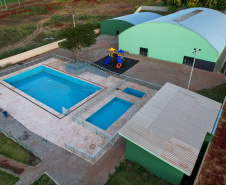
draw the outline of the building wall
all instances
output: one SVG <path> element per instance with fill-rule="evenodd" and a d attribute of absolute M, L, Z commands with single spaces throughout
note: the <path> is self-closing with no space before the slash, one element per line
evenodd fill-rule
<path fill-rule="evenodd" d="M 119 34 L 123 32 L 125 30 L 133 26 L 134 26 L 134 25 L 125 21 L 119 20 L 107 20 L 102 22 L 101 21 L 100 26 L 101 34 L 111 35 L 113 36 L 117 36 L 116 31 L 119 30 Z"/>
<path fill-rule="evenodd" d="M 175 185 L 179 185 L 181 181 L 184 174 L 180 171 L 163 161 L 151 154 L 141 148 L 133 143 L 127 140 L 126 143 L 126 159 L 131 160 L 129 161 L 137 162 L 140 164 L 152 173 L 169 182 Z"/>
<path fill-rule="evenodd" d="M 194 48 L 202 49 L 202 51 L 197 53 L 197 59 L 205 60 L 212 62 L 216 62 L 218 56 L 218 52 L 203 38 L 197 34 L 185 28 L 175 25 L 167 23 L 160 23 L 152 22 L 154 23 L 148 22 L 150 23 L 143 23 L 128 29 L 119 35 L 119 48 L 133 54 L 139 54 L 141 48 L 139 47 L 148 48 L 148 57 L 150 57 L 168 61 L 177 63 L 182 64 L 184 56 L 194 57 Z"/>

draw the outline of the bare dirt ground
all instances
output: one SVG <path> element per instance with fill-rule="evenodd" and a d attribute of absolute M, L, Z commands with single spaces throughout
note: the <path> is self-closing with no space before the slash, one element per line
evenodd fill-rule
<path fill-rule="evenodd" d="M 226 104 L 225 104 L 221 117 L 221 118 L 212 141 L 209 148 L 201 170 L 200 174 L 198 178 L 197 185 L 225 185 L 226 183 Z"/>
<path fill-rule="evenodd" d="M 19 175 L 23 173 L 25 168 L 26 168 L 27 165 L 22 163 L 17 162 L 11 159 L 5 157 L 1 155 L 0 156 L 0 168 L 2 168 L 7 170 L 15 174 Z"/>
<path fill-rule="evenodd" d="M 75 2 L 62 4 L 63 7 L 59 10 L 55 9 L 50 10 L 48 14 L 43 15 L 23 16 L 16 16 L 0 19 L 0 27 L 4 27 L 19 26 L 23 24 L 30 23 L 36 23 L 37 25 L 37 29 L 30 35 L 29 35 L 24 39 L 12 45 L 5 47 L 0 50 L 0 52 L 8 51 L 19 47 L 24 47 L 30 44 L 33 44 L 32 39 L 36 36 L 41 32 L 48 32 L 55 29 L 51 28 L 43 27 L 43 23 L 44 23 L 52 17 L 50 16 L 56 15 L 71 16 L 69 15 L 75 14 L 75 18 L 76 17 L 83 15 L 105 15 L 120 16 L 131 13 L 132 8 L 133 9 L 134 5 L 112 4 L 100 4 L 94 1 L 73 1 Z"/>
<path fill-rule="evenodd" d="M 39 33 L 44 31 L 43 27 L 42 26 L 43 23 L 47 21 L 50 17 L 46 18 L 45 18 L 38 22 L 37 24 L 37 28 L 32 34 L 28 36 L 24 39 L 18 42 L 13 45 L 10 45 L 1 49 L 0 52 L 2 52 L 10 50 L 17 48 L 26 46 L 30 44 L 31 44 L 32 41 L 34 37 L 36 37 Z"/>

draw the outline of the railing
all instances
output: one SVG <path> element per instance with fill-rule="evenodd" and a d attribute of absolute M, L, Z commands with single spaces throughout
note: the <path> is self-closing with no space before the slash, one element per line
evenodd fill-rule
<path fill-rule="evenodd" d="M 93 162 L 97 161 L 104 152 L 108 149 L 117 141 L 119 137 L 118 133 L 116 134 L 112 137 L 108 134 L 94 126 L 85 121 L 78 118 L 81 115 L 93 106 L 100 102 L 101 101 L 112 93 L 119 87 L 128 81 L 131 82 L 157 90 L 159 90 L 162 86 L 152 83 L 141 80 L 128 76 L 121 74 L 116 73 L 106 69 L 96 64 L 86 60 L 80 59 L 72 59 L 54 54 L 49 55 L 27 63 L 2 71 L 0 71 L 0 77 L 4 76 L 6 75 L 17 71 L 31 66 L 45 61 L 51 58 L 55 58 L 64 61 L 73 65 L 74 64 L 78 62 L 83 63 L 87 65 L 95 67 L 98 70 L 110 76 L 113 76 L 122 79 L 122 81 L 99 97 L 74 114 L 72 118 L 75 122 L 76 123 L 86 128 L 105 139 L 110 140 L 93 156 L 92 156 L 74 147 L 69 144 L 65 143 L 65 148 L 75 154 L 91 162 Z M 25 148 L 27 148 L 26 145 Z M 28 150 L 30 150 L 29 147 Z"/>
<path fill-rule="evenodd" d="M 97 135 L 98 135 L 105 139 L 110 139 L 111 137 L 110 135 L 103 131 L 99 129 L 95 126 L 91 124 L 86 121 L 79 118 L 78 117 L 80 116 L 92 107 L 100 102 L 105 98 L 111 94 L 119 87 L 125 83 L 126 83 L 127 80 L 125 79 L 115 86 L 103 94 L 81 109 L 74 114 L 72 116 L 73 121 L 79 125 L 84 127 L 85 128 L 89 129 L 89 130 Z"/>
<path fill-rule="evenodd" d="M 69 144 L 65 143 L 65 148 L 75 154 L 78 155 L 78 156 L 83 158 L 90 162 L 94 163 L 95 162 L 111 147 L 120 137 L 120 136 L 118 133 L 116 134 L 106 143 L 105 144 L 97 153 L 96 151 L 96 154 L 92 156 L 93 155 L 87 154 L 86 152 L 80 151 L 82 150 L 75 148 L 77 147 L 74 147 Z"/>
<path fill-rule="evenodd" d="M 83 74 L 82 73 L 87 71 L 98 75 L 106 78 L 110 76 L 109 75 L 103 71 L 100 70 L 95 67 L 88 64 L 78 62 L 74 63 L 71 63 L 65 62 L 65 70 L 71 73 L 73 73 L 77 75 Z"/>
<path fill-rule="evenodd" d="M 112 76 L 122 79 L 127 79 L 129 81 L 137 84 L 140 85 L 157 90 L 161 89 L 162 86 L 152 83 L 148 82 L 125 75 L 113 72 L 98 65 L 89 61 L 82 59 L 73 59 L 75 60 L 71 60 L 68 62 L 73 64 L 76 63 L 83 63 L 94 67 L 101 71 L 103 71 L 110 76 Z"/>
<path fill-rule="evenodd" d="M 80 59 L 72 59 L 54 54 L 51 54 L 38 59 L 37 59 L 27 63 L 22 64 L 12 68 L 1 71 L 0 72 L 0 77 L 4 76 L 9 74 L 20 70 L 31 66 L 45 61 L 51 58 L 54 58 L 59 59 L 68 63 L 69 63 L 73 64 L 78 62 L 81 63 L 88 64 L 86 65 L 92 66 L 101 71 L 104 72 L 109 75 L 112 76 L 122 79 L 127 79 L 127 80 L 137 84 L 139 85 L 143 84 L 142 85 L 152 89 L 159 90 L 162 86 L 152 83 L 140 80 L 129 76 L 113 72 L 102 67 L 96 64 L 86 60 Z"/>
<path fill-rule="evenodd" d="M 38 155 L 34 150 L 27 146 L 17 139 L 10 134 L 5 131 L 4 130 L 0 128 L 0 132 L 4 134 L 8 137 L 13 140 L 17 143 L 24 147 L 26 149 L 34 154 L 38 157 Z"/>
<path fill-rule="evenodd" d="M 101 101 L 115 91 L 116 89 L 117 88 L 125 83 L 126 83 L 126 79 L 122 81 L 118 84 L 106 92 L 102 95 L 97 98 L 87 105 L 77 112 L 71 117 L 74 117 L 75 118 L 80 116 L 81 115 L 89 109 Z"/>
<path fill-rule="evenodd" d="M 30 62 L 24 63 L 15 67 L 7 69 L 6 70 L 0 71 L 0 77 L 7 75 L 20 70 L 23 69 L 24 69 L 31 66 L 45 61 L 51 58 L 55 58 L 65 61 L 70 61 L 71 59 L 64 57 L 53 54 L 49 55 L 48 55 L 41 58 L 39 58 Z"/>
<path fill-rule="evenodd" d="M 98 135 L 105 139 L 109 140 L 112 136 L 111 136 L 105 132 L 101 130 L 87 122 L 86 121 L 74 116 L 72 116 L 72 120 L 79 125 L 89 130 L 97 135 Z"/>

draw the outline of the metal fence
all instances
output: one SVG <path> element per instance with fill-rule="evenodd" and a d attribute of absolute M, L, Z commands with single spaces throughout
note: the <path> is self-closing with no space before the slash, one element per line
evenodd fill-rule
<path fill-rule="evenodd" d="M 125 83 L 126 83 L 127 80 L 125 79 L 115 86 L 106 92 L 102 95 L 97 98 L 87 105 L 80 110 L 78 111 L 74 114 L 72 116 L 73 121 L 79 125 L 84 127 L 85 128 L 89 129 L 90 131 L 100 136 L 105 139 L 110 139 L 111 137 L 110 135 L 103 131 L 99 129 L 95 126 L 91 124 L 86 121 L 79 118 L 77 118 L 87 111 L 92 107 L 100 102 L 105 98 L 111 94 L 119 87 Z"/>
<path fill-rule="evenodd" d="M 66 62 L 72 60 L 66 57 L 58 56 L 60 55 L 50 54 L 52 55 L 48 55 L 37 59 L 30 62 L 24 63 L 20 63 L 22 64 L 15 67 L 10 68 L 5 70 L 0 71 L 0 77 L 7 75 L 20 70 L 27 68 L 31 66 L 45 61 L 52 58 L 56 58 L 62 60 Z"/>
<path fill-rule="evenodd" d="M 65 62 L 65 69 L 66 71 L 74 74 L 79 75 L 87 71 L 98 75 L 103 77 L 108 78 L 109 76 L 108 74 L 103 71 L 100 70 L 93 66 L 78 62 L 72 64 L 67 62 Z"/>
<path fill-rule="evenodd" d="M 113 72 L 98 65 L 89 61 L 82 59 L 73 59 L 75 60 L 71 60 L 68 62 L 72 64 L 77 63 L 84 63 L 84 64 L 92 66 L 99 70 L 104 72 L 110 76 L 116 77 L 122 79 L 128 79 L 126 80 L 137 84 L 140 85 L 156 90 L 162 89 L 161 88 L 162 86 L 156 84 L 141 80 L 136 78 L 121 74 Z"/>
<path fill-rule="evenodd" d="M 108 134 L 87 122 L 78 118 L 81 115 L 89 109 L 101 101 L 112 93 L 119 87 L 125 83 L 128 82 L 136 83 L 136 84 L 144 86 L 152 89 L 159 90 L 162 86 L 152 83 L 141 80 L 128 76 L 110 71 L 96 64 L 86 60 L 80 59 L 72 59 L 54 54 L 52 54 L 35 60 L 6 70 L 0 71 L 0 77 L 4 76 L 17 71 L 45 61 L 51 58 L 55 58 L 64 61 L 69 64 L 82 63 L 93 67 L 101 72 L 106 74 L 117 78 L 122 79 L 122 81 L 99 97 L 74 114 L 72 118 L 75 122 L 76 123 L 86 128 L 105 139 L 109 140 L 96 154 L 92 156 L 74 147 L 69 144 L 65 143 L 65 148 L 75 154 L 93 163 L 97 161 L 103 154 L 105 152 L 117 141 L 119 137 L 120 137 L 118 133 L 116 134 L 112 137 Z M 22 145 L 27 149 L 32 151 L 31 149 L 26 146 Z M 16 141 L 20 143 L 17 139 Z"/>
<path fill-rule="evenodd" d="M 37 152 L 36 152 L 32 149 L 24 144 L 20 141 L 14 137 L 13 136 L 2 129 L 0 127 L 0 132 L 4 134 L 9 138 L 13 140 L 17 143 L 22 146 L 26 149 L 34 154 L 38 157 L 38 156 Z"/>
<path fill-rule="evenodd" d="M 80 150 L 75 147 L 74 147 L 69 144 L 65 143 L 65 148 L 71 152 L 85 159 L 90 162 L 94 163 L 95 162 L 110 148 L 120 137 L 120 136 L 118 133 L 116 134 L 112 137 L 111 138 L 103 147 L 92 156 L 93 155 L 87 154 L 87 153 Z"/>
<path fill-rule="evenodd" d="M 122 79 L 126 79 L 131 82 L 136 83 L 143 86 L 157 90 L 159 90 L 162 86 L 152 83 L 141 80 L 125 75 L 113 72 L 102 67 L 96 64 L 86 60 L 82 59 L 72 59 L 54 54 L 51 54 L 35 60 L 34 60 L 30 62 L 19 65 L 15 67 L 0 71 L 0 77 L 4 76 L 9 74 L 20 70 L 31 66 L 45 61 L 51 58 L 55 58 L 72 64 L 77 63 L 77 62 L 86 64 L 86 65 L 95 67 L 95 69 L 96 69 L 103 73 L 103 72 L 108 75 L 111 76 L 113 76 Z"/>

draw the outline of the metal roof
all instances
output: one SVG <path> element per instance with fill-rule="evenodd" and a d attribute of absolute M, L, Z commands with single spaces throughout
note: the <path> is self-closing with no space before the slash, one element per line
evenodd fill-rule
<path fill-rule="evenodd" d="M 226 45 L 226 15 L 218 11 L 210 9 L 204 8 L 192 8 L 188 9 L 182 10 L 181 11 L 165 16 L 149 21 L 150 22 L 161 22 L 173 24 L 183 27 L 184 27 L 198 34 L 209 42 L 218 52 L 219 53 L 221 53 Z"/>
<path fill-rule="evenodd" d="M 152 20 L 163 16 L 160 15 L 155 13 L 147 12 L 140 12 L 142 13 L 137 13 L 131 14 L 124 16 L 119 17 L 111 19 L 109 20 L 120 20 L 128 22 L 134 25 L 136 25 Z"/>
<path fill-rule="evenodd" d="M 207 132 L 211 133 L 217 118 L 221 104 L 193 92 L 169 83 L 167 83 L 135 114 L 119 132 L 119 134 L 162 160 L 186 174 L 190 175 L 193 169 Z"/>

